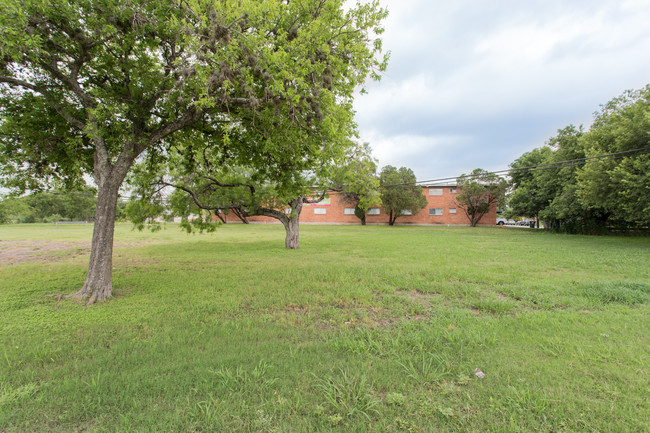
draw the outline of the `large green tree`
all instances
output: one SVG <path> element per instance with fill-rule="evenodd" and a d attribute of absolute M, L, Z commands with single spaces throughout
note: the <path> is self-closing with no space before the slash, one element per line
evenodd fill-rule
<path fill-rule="evenodd" d="M 301 159 L 307 164 L 326 146 L 337 144 L 317 138 L 343 131 L 350 120 L 354 90 L 370 75 L 375 75 L 384 67 L 386 58 L 380 58 L 381 42 L 376 37 L 386 13 L 376 1 L 347 8 L 342 0 L 157 1 L 79 0 L 2 0 L 0 20 L 0 94 L 11 109 L 3 111 L 0 139 L 4 180 L 18 172 L 23 179 L 63 179 L 64 183 L 79 183 L 84 174 L 91 175 L 99 191 L 89 268 L 85 283 L 76 295 L 92 303 L 112 296 L 112 254 L 115 214 L 119 189 L 136 160 L 147 152 L 152 160 L 166 157 L 169 143 L 183 137 L 209 141 L 220 150 L 224 164 L 247 157 L 247 164 L 283 181 L 291 181 L 283 168 L 289 160 Z M 250 133 L 265 140 L 230 140 L 233 135 Z"/>
<path fill-rule="evenodd" d="M 562 129 L 541 148 L 527 153 L 510 165 L 517 170 L 512 174 L 514 190 L 509 199 L 512 214 L 530 217 L 535 211 L 544 222 L 546 227 L 566 232 L 597 233 L 612 228 L 629 228 L 636 229 L 650 225 L 648 197 L 650 188 L 650 87 L 635 91 L 629 91 L 607 103 L 596 115 L 591 128 L 586 132 L 571 125 Z M 532 170 L 524 170 L 523 166 L 542 165 Z"/>
<path fill-rule="evenodd" d="M 590 130 L 583 138 L 582 144 L 588 157 L 625 152 L 620 158 L 598 159 L 589 160 L 578 173 L 577 197 L 590 212 L 605 216 L 610 226 L 645 227 L 650 226 L 650 153 L 648 149 L 650 145 L 650 85 L 640 90 L 629 91 L 606 104 L 597 114 Z M 630 152 L 636 149 L 646 149 L 641 152 Z"/>
<path fill-rule="evenodd" d="M 525 216 L 535 216 L 544 221 L 544 227 L 576 232 L 578 226 L 597 224 L 597 215 L 590 215 L 576 196 L 578 186 L 577 175 L 578 170 L 584 163 L 585 151 L 581 140 L 584 134 L 582 128 L 570 125 L 557 131 L 556 135 L 547 141 L 546 145 L 523 155 L 510 165 L 515 171 L 511 172 L 513 190 L 508 200 L 512 215 Z"/>
<path fill-rule="evenodd" d="M 383 168 L 380 174 L 381 200 L 382 207 L 389 216 L 389 225 L 394 225 L 397 218 L 404 215 L 405 211 L 415 214 L 427 206 L 427 201 L 422 192 L 422 187 L 417 185 L 415 175 L 411 169 L 406 167 L 397 168 L 389 165 Z"/>
<path fill-rule="evenodd" d="M 456 198 L 458 205 L 462 208 L 466 215 L 471 226 L 476 227 L 480 221 L 492 208 L 497 207 L 503 204 L 505 199 L 505 194 L 508 184 L 506 180 L 493 173 L 490 173 L 485 170 L 479 168 L 474 170 L 469 174 L 463 174 L 457 180 L 457 184 L 461 191 Z"/>

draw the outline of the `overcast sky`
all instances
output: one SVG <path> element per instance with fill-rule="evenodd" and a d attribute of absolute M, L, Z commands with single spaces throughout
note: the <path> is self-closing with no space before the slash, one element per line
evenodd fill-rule
<path fill-rule="evenodd" d="M 570 124 L 589 126 L 598 107 L 627 89 L 641 88 L 650 82 L 650 0 L 493 0 L 381 0 L 390 13 L 383 38 L 385 49 L 392 52 L 388 69 L 380 82 L 369 83 L 366 88 L 370 94 L 358 96 L 355 103 L 361 140 L 370 143 L 380 167 L 388 165 L 412 167 L 419 181 L 457 175 L 479 167 L 490 170 L 502 169 L 525 152 L 542 145 L 560 129 Z"/>

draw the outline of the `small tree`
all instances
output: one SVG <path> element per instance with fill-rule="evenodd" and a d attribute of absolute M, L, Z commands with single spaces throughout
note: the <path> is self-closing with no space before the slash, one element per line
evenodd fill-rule
<path fill-rule="evenodd" d="M 324 192 L 319 199 L 312 199 L 314 185 L 325 184 L 321 179 L 329 179 L 331 171 L 342 158 L 342 153 L 349 140 L 338 146 L 327 146 L 311 160 L 307 159 L 288 161 L 284 164 L 283 177 L 250 166 L 222 167 L 223 154 L 202 143 L 178 143 L 172 147 L 171 155 L 162 163 L 155 160 L 143 162 L 137 166 L 128 182 L 137 189 L 129 206 L 129 218 L 141 230 L 145 224 L 167 213 L 171 209 L 174 214 L 183 216 L 182 228 L 186 230 L 214 231 L 219 223 L 214 217 L 225 223 L 227 214 L 233 213 L 245 223 L 250 216 L 267 216 L 278 220 L 284 225 L 286 232 L 285 246 L 289 249 L 299 249 L 299 219 L 304 203 L 317 203 L 324 198 Z M 244 134 L 247 140 L 260 139 L 253 134 Z M 167 189 L 173 189 L 172 194 L 166 195 Z M 154 224 L 150 227 L 155 230 L 158 225 Z M 232 141 L 243 137 L 231 137 Z"/>
<path fill-rule="evenodd" d="M 362 145 L 356 147 L 348 158 L 348 163 L 336 170 L 333 190 L 340 192 L 343 200 L 353 206 L 355 210 L 355 214 L 361 221 L 362 226 L 366 224 L 366 212 L 372 207 L 380 206 L 381 202 L 379 190 L 379 179 L 376 174 L 376 162 L 371 155 L 371 148 L 367 142 Z"/>
<path fill-rule="evenodd" d="M 389 216 L 389 225 L 394 225 L 397 218 L 403 215 L 404 211 L 409 211 L 413 214 L 415 214 L 427 206 L 427 201 L 422 192 L 422 188 L 416 185 L 416 177 L 411 169 L 404 167 L 397 168 L 389 165 L 383 168 L 380 175 L 381 197 L 382 207 Z"/>
<path fill-rule="evenodd" d="M 285 245 L 286 249 L 299 249 L 299 219 L 303 205 L 307 203 L 316 203 L 324 198 L 324 193 L 319 199 L 312 199 L 303 194 L 285 198 L 280 187 L 268 184 L 260 186 L 254 185 L 251 179 L 242 176 L 198 175 L 169 179 L 162 178 L 150 185 L 153 194 L 147 194 L 132 202 L 129 207 L 129 216 L 138 228 L 143 228 L 145 222 L 163 214 L 168 207 L 164 205 L 163 188 L 170 187 L 175 189 L 168 199 L 173 213 L 183 215 L 184 219 L 181 224 L 182 228 L 189 232 L 196 230 L 214 231 L 219 223 L 225 223 L 225 217 L 232 212 L 244 222 L 248 223 L 247 218 L 253 216 L 264 216 L 276 219 L 283 224 L 286 232 Z M 213 214 L 221 221 L 213 221 Z M 189 219 L 189 215 L 196 215 L 193 219 Z"/>
<path fill-rule="evenodd" d="M 506 180 L 496 175 L 479 168 L 474 170 L 468 175 L 464 174 L 459 177 L 457 181 L 461 191 L 456 198 L 457 203 L 464 211 L 472 227 L 476 227 L 484 215 L 488 213 L 492 208 L 502 205 L 505 199 L 505 194 L 508 184 Z"/>

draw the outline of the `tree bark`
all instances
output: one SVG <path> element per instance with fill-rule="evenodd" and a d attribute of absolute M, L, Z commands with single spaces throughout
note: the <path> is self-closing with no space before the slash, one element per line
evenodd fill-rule
<path fill-rule="evenodd" d="M 284 212 L 268 208 L 259 208 L 257 214 L 267 216 L 279 220 L 283 225 L 286 231 L 285 246 L 288 249 L 299 249 L 299 219 L 302 209 L 304 201 L 304 197 L 302 196 L 291 201 L 289 204 L 292 210 L 291 215 L 287 216 Z"/>
<path fill-rule="evenodd" d="M 299 217 L 294 217 L 292 218 L 287 218 L 286 221 L 282 221 L 286 232 L 285 243 L 285 247 L 288 249 L 298 249 L 300 245 L 299 244 Z"/>
<path fill-rule="evenodd" d="M 282 220 L 281 220 L 286 230 L 285 247 L 288 249 L 299 249 L 299 219 L 302 209 L 304 201 L 304 197 L 302 196 L 291 201 L 290 204 L 292 210 L 291 215 Z"/>
<path fill-rule="evenodd" d="M 138 153 L 134 149 L 132 143 L 127 144 L 113 165 L 110 160 L 103 138 L 96 138 L 97 146 L 95 151 L 94 176 L 98 189 L 98 194 L 88 274 L 83 286 L 73 297 L 81 299 L 89 298 L 86 305 L 104 301 L 112 296 L 112 259 L 115 219 L 119 189 L 123 182 Z"/>
<path fill-rule="evenodd" d="M 86 280 L 83 286 L 73 297 L 81 299 L 88 298 L 87 305 L 104 301 L 112 296 L 112 259 L 115 219 L 118 193 L 121 182 L 107 182 L 98 188 L 98 198 L 95 216 L 89 268 Z"/>

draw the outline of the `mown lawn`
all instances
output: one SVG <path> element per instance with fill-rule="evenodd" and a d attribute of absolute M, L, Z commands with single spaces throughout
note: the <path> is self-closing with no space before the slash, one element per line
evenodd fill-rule
<path fill-rule="evenodd" d="M 274 432 L 600 431 L 607 432 L 649 431 L 650 412 L 650 238 L 562 236 L 527 229 L 357 226 L 301 226 L 301 250 L 285 250 L 281 225 L 230 225 L 208 235 L 186 235 L 173 225 L 157 233 L 133 232 L 129 224 L 117 226 L 114 280 L 116 297 L 107 303 L 86 307 L 52 295 L 73 293 L 84 281 L 92 226 L 12 225 L 0 227 L 0 431 L 169 432 L 263 431 Z M 473 374 L 478 367 L 486 374 L 483 380 Z"/>

